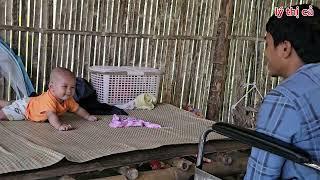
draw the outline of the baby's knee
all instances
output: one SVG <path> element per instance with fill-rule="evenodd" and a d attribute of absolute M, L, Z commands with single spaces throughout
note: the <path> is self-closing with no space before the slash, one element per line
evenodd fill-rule
<path fill-rule="evenodd" d="M 2 110 L 0 110 L 0 119 L 1 121 L 5 120 L 9 120 L 8 119 Z"/>
<path fill-rule="evenodd" d="M 11 104 L 11 102 L 10 101 L 0 100 L 0 108 L 2 108 Z"/>

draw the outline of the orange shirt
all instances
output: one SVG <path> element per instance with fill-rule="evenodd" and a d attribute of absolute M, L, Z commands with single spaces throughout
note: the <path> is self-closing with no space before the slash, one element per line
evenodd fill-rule
<path fill-rule="evenodd" d="M 72 97 L 66 100 L 61 103 L 55 98 L 49 90 L 48 91 L 36 97 L 31 97 L 26 109 L 26 116 L 28 120 L 41 122 L 39 121 L 46 121 L 48 118 L 46 114 L 47 111 L 51 111 L 56 113 L 58 116 L 61 115 L 67 111 L 74 112 L 78 110 L 79 106 L 79 105 Z"/>

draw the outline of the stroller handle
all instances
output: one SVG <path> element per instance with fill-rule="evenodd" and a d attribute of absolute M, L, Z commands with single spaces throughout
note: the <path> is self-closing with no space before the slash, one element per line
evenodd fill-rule
<path fill-rule="evenodd" d="M 202 167 L 202 162 L 204 145 L 207 137 L 209 133 L 214 132 L 236 140 L 249 145 L 272 153 L 283 157 L 296 163 L 309 167 L 318 171 L 320 171 L 320 166 L 318 162 L 314 162 L 309 154 L 300 148 L 288 143 L 270 136 L 253 130 L 240 127 L 231 124 L 219 122 L 212 125 L 212 127 L 205 131 L 201 136 L 199 142 L 198 150 L 198 154 L 196 166 L 201 169 Z"/>

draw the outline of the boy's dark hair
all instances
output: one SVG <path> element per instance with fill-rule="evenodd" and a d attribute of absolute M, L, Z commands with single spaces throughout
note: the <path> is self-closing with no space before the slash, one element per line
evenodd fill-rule
<path fill-rule="evenodd" d="M 266 31 L 272 35 L 274 42 L 274 47 L 285 41 L 289 41 L 301 59 L 305 64 L 312 63 L 316 63 L 320 62 L 320 11 L 318 7 L 307 4 L 303 4 L 299 5 L 290 6 L 294 9 L 299 8 L 299 17 L 297 18 L 294 16 L 286 16 L 286 9 L 284 9 L 283 16 L 279 18 L 274 15 L 270 17 L 266 25 Z M 308 9 L 312 7 L 314 13 L 313 16 L 302 16 L 302 9 Z"/>

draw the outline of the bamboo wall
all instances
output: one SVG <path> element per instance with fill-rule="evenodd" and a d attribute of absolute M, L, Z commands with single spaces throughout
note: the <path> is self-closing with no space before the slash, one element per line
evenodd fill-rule
<path fill-rule="evenodd" d="M 69 68 L 78 76 L 89 78 L 88 66 L 97 65 L 109 65 L 118 66 L 123 65 L 152 67 L 161 69 L 165 74 L 161 83 L 161 101 L 173 104 L 179 107 L 186 104 L 195 104 L 199 107 L 205 107 L 208 91 L 212 60 L 212 45 L 214 40 L 215 20 L 219 12 L 220 1 L 214 0 L 192 0 L 188 1 L 178 0 L 3 0 L 0 4 L 0 23 L 1 35 L 17 52 L 24 60 L 25 66 L 38 93 L 46 90 L 47 81 L 51 69 L 57 66 L 61 66 Z M 6 87 L 5 99 L 12 99 L 10 88 Z"/>
<path fill-rule="evenodd" d="M 232 26 L 230 40 L 230 46 L 228 58 L 225 88 L 223 109 L 220 116 L 221 121 L 224 121 L 234 123 L 232 116 L 232 108 L 238 101 L 242 97 L 247 94 L 237 106 L 249 106 L 257 109 L 262 99 L 259 94 L 259 91 L 263 97 L 268 91 L 276 86 L 281 80 L 280 78 L 271 78 L 268 74 L 264 52 L 265 45 L 264 41 L 265 31 L 265 25 L 272 14 L 275 7 L 292 5 L 300 3 L 310 3 L 319 6 L 320 2 L 313 0 L 290 0 L 286 1 L 280 0 L 267 1 L 263 0 L 248 1 L 240 0 L 235 0 L 233 5 L 234 9 L 232 20 Z M 247 92 L 253 87 L 252 85 L 244 86 L 247 84 L 252 84 L 256 83 L 258 91 L 254 89 L 248 93 Z M 253 112 L 252 116 L 256 116 Z"/>
<path fill-rule="evenodd" d="M 94 65 L 106 65 L 119 66 L 126 65 L 158 68 L 165 73 L 161 83 L 160 101 L 172 104 L 181 107 L 190 104 L 206 113 L 211 77 L 213 69 L 215 48 L 217 25 L 220 9 L 221 0 L 76 0 L 0 0 L 0 35 L 22 58 L 26 69 L 38 93 L 46 90 L 49 74 L 52 68 L 59 66 L 70 68 L 77 76 L 89 79 L 88 67 Z M 220 114 L 220 120 L 232 122 L 231 113 L 231 107 L 250 88 L 242 88 L 241 84 L 256 82 L 259 90 L 264 94 L 277 84 L 279 80 L 269 78 L 265 67 L 263 38 L 265 33 L 265 24 L 274 7 L 284 1 L 258 0 L 233 0 L 232 4 L 233 14 L 230 19 L 231 31 L 228 35 L 229 46 L 223 108 Z M 255 90 L 239 104 L 255 106 L 259 103 L 259 97 Z M 14 95 L 6 81 L 0 94 L 5 99 L 13 99 Z M 288 1 L 283 5 L 300 2 L 311 2 L 319 5 L 317 1 Z"/>

